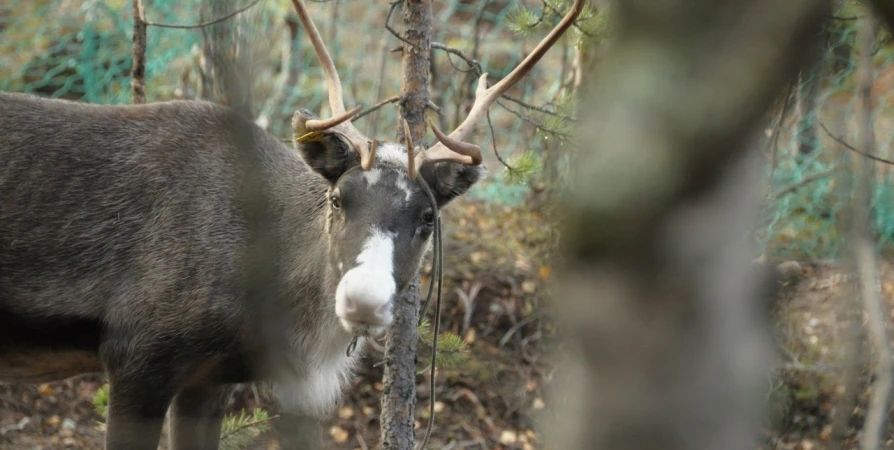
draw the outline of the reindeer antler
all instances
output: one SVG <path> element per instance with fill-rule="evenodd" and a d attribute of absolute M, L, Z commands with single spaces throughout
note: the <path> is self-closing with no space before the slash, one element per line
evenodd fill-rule
<path fill-rule="evenodd" d="M 360 156 L 362 170 L 369 170 L 372 166 L 374 159 L 374 147 L 370 149 L 370 139 L 353 126 L 350 119 L 362 109 L 359 105 L 349 111 L 345 109 L 342 93 L 342 85 L 335 66 L 329 54 L 321 36 L 307 10 L 303 0 L 292 0 L 293 5 L 306 32 L 314 48 L 315 53 L 326 75 L 329 94 L 329 104 L 332 111 L 333 117 L 325 120 L 307 120 L 304 125 L 307 131 L 321 131 L 329 129 L 334 129 L 345 137 Z"/>
<path fill-rule="evenodd" d="M 432 122 L 430 125 L 439 142 L 427 150 L 417 154 L 415 158 L 415 164 L 417 171 L 424 165 L 432 164 L 442 161 L 451 161 L 467 165 L 479 165 L 482 160 L 480 148 L 476 145 L 464 141 L 471 131 L 475 123 L 479 121 L 486 112 L 488 107 L 529 72 L 572 24 L 582 12 L 586 0 L 576 0 L 570 10 L 555 28 L 539 43 L 513 71 L 499 82 L 487 89 L 487 73 L 483 73 L 479 80 L 473 105 L 466 119 L 449 135 L 445 135 Z"/>

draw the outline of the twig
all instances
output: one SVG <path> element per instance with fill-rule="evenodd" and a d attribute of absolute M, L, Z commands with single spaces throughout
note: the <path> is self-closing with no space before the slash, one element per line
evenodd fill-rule
<path fill-rule="evenodd" d="M 355 436 L 357 441 L 360 446 L 361 450 L 368 450 L 368 446 L 365 440 L 362 436 L 362 433 L 357 432 Z"/>
<path fill-rule="evenodd" d="M 568 143 L 572 143 L 570 134 L 550 129 L 530 118 L 524 115 L 519 112 L 508 107 L 502 102 L 498 100 L 496 103 L 503 108 L 524 121 L 534 126 L 540 130 L 546 132 L 555 136 L 564 142 Z"/>
<path fill-rule="evenodd" d="M 838 171 L 837 167 L 833 167 L 833 168 L 820 172 L 815 173 L 805 177 L 798 181 L 788 186 L 783 188 L 771 195 L 771 199 L 778 199 L 788 194 L 793 192 L 803 186 L 812 182 L 826 177 L 832 175 Z"/>
<path fill-rule="evenodd" d="M 439 42 L 432 42 L 431 47 L 435 49 L 441 50 L 449 54 L 455 55 L 462 59 L 470 66 L 469 69 L 461 69 L 454 66 L 457 70 L 464 71 L 475 70 L 477 75 L 481 75 L 480 63 L 473 58 L 467 55 L 460 50 Z"/>
<path fill-rule="evenodd" d="M 175 29 L 191 29 L 202 28 L 222 22 L 227 20 L 249 9 L 259 3 L 262 0 L 253 0 L 251 3 L 231 13 L 219 18 L 197 24 L 182 25 L 180 24 L 168 24 L 153 22 L 144 22 L 146 26 Z"/>
<path fill-rule="evenodd" d="M 854 255 L 862 295 L 863 305 L 867 315 L 869 331 L 876 344 L 877 367 L 865 423 L 861 448 L 865 450 L 879 449 L 886 433 L 892 388 L 894 388 L 894 364 L 885 319 L 888 315 L 879 293 L 879 283 L 873 244 L 871 237 L 871 224 L 869 219 L 871 198 L 870 189 L 872 166 L 864 160 L 860 163 L 862 176 L 857 182 L 853 199 L 854 229 Z M 861 146 L 868 155 L 876 148 L 872 125 L 872 105 L 871 90 L 873 82 L 873 67 L 871 55 L 864 51 L 860 59 L 859 89 L 861 104 L 859 109 Z M 875 29 L 870 11 L 867 11 L 867 17 L 861 21 L 860 33 L 861 49 L 870 49 L 874 43 Z"/>
<path fill-rule="evenodd" d="M 516 170 L 511 166 L 503 159 L 498 150 L 496 138 L 494 128 L 491 120 L 490 113 L 489 109 L 486 113 L 486 117 L 492 140 L 492 144 L 495 156 L 498 160 L 507 170 L 511 171 Z"/>
<path fill-rule="evenodd" d="M 576 122 L 577 118 L 560 112 L 551 110 L 547 108 L 529 104 L 517 98 L 511 96 L 507 94 L 503 94 L 502 98 L 513 102 L 519 105 L 528 109 L 533 110 L 547 114 L 553 116 L 558 117 L 571 122 Z"/>
<path fill-rule="evenodd" d="M 145 103 L 145 65 L 147 33 L 144 6 L 142 0 L 133 0 L 134 29 L 133 42 L 133 50 L 131 80 L 132 101 L 136 104 L 141 104 Z"/>
<path fill-rule="evenodd" d="M 820 126 L 830 137 L 843 146 L 848 149 L 852 151 L 860 154 L 870 159 L 887 164 L 894 165 L 894 161 L 879 157 L 862 151 L 856 148 L 842 139 L 838 137 L 831 133 L 822 122 L 817 122 Z"/>
<path fill-rule="evenodd" d="M 367 109 L 361 112 L 355 116 L 352 120 L 356 120 L 361 118 L 379 109 L 388 104 L 393 103 L 400 101 L 402 97 L 399 95 L 395 95 L 379 102 Z"/>
<path fill-rule="evenodd" d="M 512 336 L 515 333 L 522 327 L 540 318 L 543 314 L 541 311 L 536 313 L 521 321 L 520 321 L 508 330 L 503 337 L 499 340 L 498 347 L 501 348 L 505 346 L 505 345 Z"/>
<path fill-rule="evenodd" d="M 479 76 L 483 73 L 478 61 L 460 50 L 442 43 L 432 42 L 432 48 L 444 51 L 449 54 L 455 55 L 464 60 L 470 67 L 469 69 L 462 69 L 454 66 L 457 70 L 464 71 L 473 71 L 475 75 Z M 541 106 L 532 105 L 507 94 L 503 94 L 501 97 L 520 105 L 528 109 L 533 110 L 564 119 L 573 122 L 577 121 L 575 117 L 560 113 Z"/>
<path fill-rule="evenodd" d="M 409 41 L 393 28 L 390 25 L 390 20 L 395 10 L 402 2 L 401 0 L 398 0 L 391 3 L 389 11 L 386 17 L 385 24 L 385 28 L 393 35 L 403 42 L 411 46 L 413 44 Z M 395 51 L 403 48 L 399 46 L 399 48 L 391 51 Z"/>

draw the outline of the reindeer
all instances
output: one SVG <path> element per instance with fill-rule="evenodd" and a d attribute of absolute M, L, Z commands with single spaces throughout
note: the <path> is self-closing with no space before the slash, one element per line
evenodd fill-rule
<path fill-rule="evenodd" d="M 346 353 L 351 341 L 380 335 L 392 322 L 392 304 L 417 272 L 430 241 L 437 211 L 474 185 L 485 173 L 479 147 L 463 141 L 491 104 L 530 70 L 580 13 L 584 0 L 578 0 L 570 13 L 505 79 L 487 89 L 487 74 L 481 75 L 473 107 L 464 121 L 447 136 L 431 124 L 438 143 L 420 152 L 411 141 L 404 145 L 370 139 L 351 124 L 360 107 L 346 111 L 337 71 L 302 0 L 291 0 L 327 76 L 332 117 L 324 120 L 303 109 L 292 116 L 296 152 L 230 108 L 198 101 L 174 101 L 128 106 L 95 105 L 0 92 L 0 381 L 16 383 L 49 382 L 89 372 L 106 372 L 111 387 L 105 445 L 108 450 L 156 449 L 168 409 L 172 449 L 216 449 L 229 388 L 233 383 L 260 382 L 272 385 L 287 410 L 322 418 L 334 408 L 361 352 Z M 260 241 L 250 228 L 257 213 L 240 192 L 249 184 L 238 142 L 247 145 L 249 162 L 264 183 L 263 229 L 276 237 L 276 256 L 264 294 L 248 285 L 244 256 Z"/>

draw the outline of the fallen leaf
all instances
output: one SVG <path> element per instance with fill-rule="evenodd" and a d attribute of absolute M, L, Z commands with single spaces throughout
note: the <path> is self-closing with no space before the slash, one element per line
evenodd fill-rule
<path fill-rule="evenodd" d="M 539 271 L 539 275 L 542 280 L 546 280 L 550 277 L 551 273 L 551 268 L 548 266 L 542 266 Z"/>
<path fill-rule="evenodd" d="M 338 409 L 338 416 L 342 419 L 349 419 L 353 417 L 354 415 L 354 411 L 351 407 L 347 406 L 344 406 Z"/>
<path fill-rule="evenodd" d="M 505 430 L 500 433 L 499 442 L 505 445 L 509 445 L 514 444 L 518 441 L 518 436 L 516 432 L 509 430 Z"/>
<path fill-rule="evenodd" d="M 349 436 L 349 432 L 338 426 L 332 426 L 329 431 L 330 436 L 332 437 L 333 441 L 340 444 L 346 442 Z"/>
<path fill-rule="evenodd" d="M 521 284 L 522 290 L 526 293 L 531 294 L 535 292 L 537 287 L 535 283 L 529 280 L 522 282 L 522 286 Z"/>

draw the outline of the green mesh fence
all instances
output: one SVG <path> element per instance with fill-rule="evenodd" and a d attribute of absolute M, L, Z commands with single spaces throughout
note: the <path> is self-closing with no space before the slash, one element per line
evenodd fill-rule
<path fill-rule="evenodd" d="M 0 90 L 26 92 L 93 103 L 114 104 L 129 103 L 133 21 L 132 0 L 27 0 L 0 4 Z M 322 115 L 328 112 L 326 80 L 300 25 L 289 28 L 286 18 L 294 15 L 289 0 L 264 0 L 226 22 L 246 35 L 251 57 L 252 106 L 259 123 L 284 140 L 290 138 L 289 121 L 295 109 L 304 108 Z M 344 84 L 346 103 L 368 106 L 399 93 L 401 65 L 398 40 L 384 28 L 389 2 L 354 2 L 342 1 L 306 2 L 335 61 Z M 506 20 L 518 2 L 453 0 L 435 2 L 434 21 L 435 41 L 457 48 L 477 59 L 494 78 L 507 74 L 543 35 L 522 36 L 512 30 Z M 202 97 L 203 47 L 211 28 L 174 29 L 150 25 L 147 38 L 146 101 Z M 470 107 L 476 79 L 462 59 L 440 51 L 435 54 L 433 101 L 441 108 L 438 119 L 444 128 L 454 127 Z M 504 107 L 493 107 L 491 115 L 498 149 L 506 159 L 525 151 L 543 152 L 542 139 L 535 126 L 519 118 L 538 115 L 508 101 Z M 556 99 L 560 82 L 558 67 L 568 74 L 574 43 L 560 43 L 527 78 L 511 91 L 512 95 L 532 104 L 543 105 Z M 201 0 L 144 0 L 146 21 L 164 24 L 198 24 L 215 18 Z M 355 123 L 360 129 L 385 140 L 395 138 L 397 107 L 389 105 Z M 520 202 L 518 187 L 490 188 L 477 192 L 480 197 L 511 203 Z M 473 138 L 488 150 L 488 166 L 493 174 L 503 169 L 493 157 L 489 127 L 479 127 Z M 392 26 L 400 31 L 402 18 L 399 8 L 391 19 Z M 234 10 L 250 4 L 252 0 L 239 0 L 227 5 Z M 504 183 L 500 176 L 490 179 L 491 183 Z"/>
<path fill-rule="evenodd" d="M 764 144 L 767 199 L 762 223 L 755 231 L 756 240 L 773 256 L 806 258 L 836 258 L 844 249 L 843 226 L 853 177 L 847 162 L 854 154 L 847 146 L 857 146 L 856 43 L 857 10 L 848 1 L 827 24 L 820 65 L 805 71 L 773 113 Z M 129 103 L 132 26 L 131 0 L 33 0 L 0 3 L 0 89 L 96 103 Z M 264 0 L 227 22 L 246 36 L 251 55 L 253 108 L 260 124 L 284 140 L 290 139 L 289 120 L 295 109 L 305 108 L 323 115 L 328 113 L 326 81 L 301 28 L 287 26 L 291 5 L 287 0 Z M 399 41 L 384 28 L 389 2 L 351 2 L 343 1 L 309 2 L 310 10 L 338 66 L 348 103 L 368 106 L 399 93 L 400 67 Z M 495 78 L 507 74 L 543 35 L 538 32 L 520 34 L 512 19 L 517 5 L 538 6 L 540 1 L 489 1 L 435 1 L 435 40 L 470 54 Z M 151 26 L 148 31 L 146 81 L 148 101 L 201 97 L 203 50 L 210 29 L 174 29 Z M 551 146 L 531 121 L 556 120 L 507 101 L 492 109 L 493 136 L 505 160 L 529 150 L 549 160 L 550 152 L 562 152 L 561 147 Z M 470 106 L 475 77 L 463 60 L 440 51 L 435 53 L 432 93 L 443 129 L 455 126 Z M 510 94 L 535 106 L 561 103 L 563 83 L 573 76 L 576 54 L 573 39 L 564 39 Z M 878 157 L 894 160 L 894 97 L 894 49 L 888 32 L 880 32 L 875 57 L 875 128 Z M 527 187 L 514 183 L 493 156 L 489 128 L 480 125 L 472 138 L 484 147 L 492 176 L 470 193 L 476 198 L 507 204 L 521 204 Z M 873 181 L 873 220 L 880 250 L 889 250 L 894 240 L 894 194 L 891 164 L 878 163 Z M 145 0 L 147 21 L 168 24 L 194 24 L 212 19 L 200 0 Z M 395 138 L 397 109 L 391 104 L 356 122 L 358 127 L 382 139 Z M 391 25 L 400 30 L 400 11 L 393 15 Z M 568 164 L 561 153 L 552 159 L 554 165 Z M 250 0 L 232 2 L 232 9 L 249 4 Z"/>
<path fill-rule="evenodd" d="M 861 156 L 854 151 L 859 145 L 859 106 L 856 64 L 859 53 L 856 42 L 858 21 L 853 20 L 859 13 L 850 3 L 846 3 L 825 26 L 825 41 L 819 51 L 823 55 L 818 65 L 803 72 L 785 100 L 777 108 L 766 138 L 766 181 L 768 196 L 763 224 L 755 233 L 770 255 L 799 258 L 834 258 L 842 256 L 846 248 L 848 209 L 854 183 L 853 160 Z M 894 72 L 894 53 L 889 32 L 879 31 L 874 57 L 873 116 L 877 157 L 894 161 L 894 97 L 891 90 Z M 894 239 L 894 180 L 890 164 L 879 162 L 874 165 L 872 184 L 872 222 L 879 250 L 883 252 L 890 250 Z"/>

